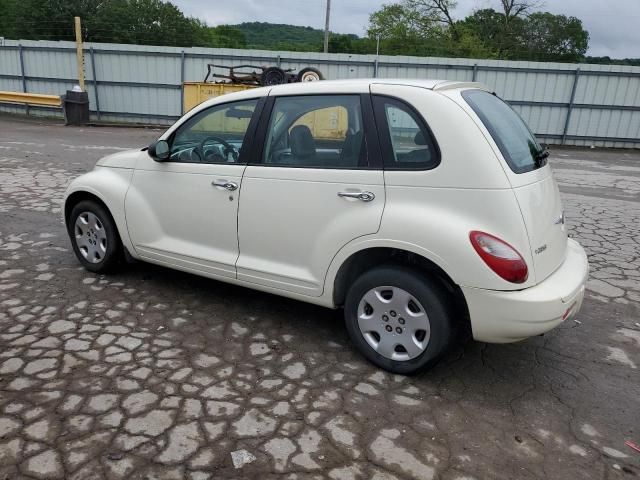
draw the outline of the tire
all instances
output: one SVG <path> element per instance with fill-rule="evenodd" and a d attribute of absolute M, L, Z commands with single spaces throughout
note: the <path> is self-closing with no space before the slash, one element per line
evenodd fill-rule
<path fill-rule="evenodd" d="M 91 200 L 83 200 L 74 206 L 69 217 L 67 227 L 72 246 L 76 256 L 85 269 L 95 273 L 105 273 L 113 271 L 122 261 L 124 254 L 124 249 L 114 221 L 109 212 L 100 204 Z"/>
<path fill-rule="evenodd" d="M 401 266 L 390 265 L 375 268 L 364 273 L 355 281 L 348 291 L 344 308 L 346 328 L 352 342 L 360 353 L 371 362 L 381 368 L 396 374 L 409 374 L 424 370 L 434 365 L 450 344 L 452 333 L 451 297 L 440 284 L 408 268 Z"/>
<path fill-rule="evenodd" d="M 314 68 L 310 67 L 306 67 L 298 72 L 298 82 L 318 81 L 324 79 L 322 73 L 318 70 Z"/>
<path fill-rule="evenodd" d="M 285 72 L 281 68 L 275 67 L 267 67 L 262 73 L 260 78 L 260 82 L 262 86 L 269 86 L 278 85 L 286 83 L 286 76 Z"/>

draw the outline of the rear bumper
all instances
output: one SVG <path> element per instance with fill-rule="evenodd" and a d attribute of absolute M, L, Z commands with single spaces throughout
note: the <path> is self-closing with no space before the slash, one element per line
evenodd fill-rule
<path fill-rule="evenodd" d="M 499 291 L 462 287 L 468 305 L 473 335 L 476 340 L 493 343 L 505 343 L 517 341 L 549 331 L 565 321 L 575 316 L 582 304 L 589 268 L 586 255 L 582 247 L 575 240 L 568 239 L 567 255 L 562 265 L 550 276 L 538 285 L 519 291 Z"/>

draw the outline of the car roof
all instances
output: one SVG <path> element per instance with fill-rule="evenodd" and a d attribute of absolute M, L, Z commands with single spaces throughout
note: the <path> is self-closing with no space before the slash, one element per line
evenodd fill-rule
<path fill-rule="evenodd" d="M 337 94 L 369 93 L 371 85 L 377 84 L 418 87 L 435 91 L 468 88 L 475 88 L 490 91 L 483 83 L 432 79 L 386 79 L 370 78 L 365 79 L 324 80 L 320 81 L 294 83 L 272 86 L 254 88 L 214 97 L 202 103 L 193 109 L 193 113 L 213 105 L 226 102 L 247 100 L 270 96 L 277 96 L 332 93 Z"/>
<path fill-rule="evenodd" d="M 418 87 L 433 90 L 439 90 L 459 88 L 479 88 L 487 91 L 487 86 L 477 82 L 466 82 L 437 79 L 428 79 L 384 78 L 372 78 L 368 79 L 322 80 L 324 81 L 294 83 L 279 85 L 271 87 L 270 95 L 280 95 L 298 93 L 309 90 L 318 91 L 334 91 L 338 92 L 346 90 L 358 91 L 361 90 L 366 92 L 372 84 L 380 84 L 410 86 Z"/>

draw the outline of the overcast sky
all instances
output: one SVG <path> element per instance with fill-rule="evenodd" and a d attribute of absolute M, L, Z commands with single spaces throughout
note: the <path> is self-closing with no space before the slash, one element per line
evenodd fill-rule
<path fill-rule="evenodd" d="M 621 58 L 630 57 L 640 59 L 640 0 L 546 0 L 541 9 L 554 13 L 575 16 L 581 19 L 585 27 L 590 32 L 589 55 Z M 186 14 L 200 18 L 210 25 L 231 24 L 254 21 L 289 24 L 324 28 L 325 0 L 218 0 L 173 0 Z M 376 10 L 384 3 L 393 3 L 393 0 L 332 0 L 331 30 L 340 33 L 352 33 L 365 36 L 369 14 Z M 454 18 L 462 18 L 477 8 L 498 7 L 499 0 L 459 0 Z"/>

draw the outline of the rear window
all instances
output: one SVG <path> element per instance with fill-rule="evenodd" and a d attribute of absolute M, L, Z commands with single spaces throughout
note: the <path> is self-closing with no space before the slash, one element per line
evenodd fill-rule
<path fill-rule="evenodd" d="M 520 116 L 506 103 L 494 95 L 482 90 L 467 90 L 462 92 L 462 96 L 479 117 L 492 136 L 509 166 L 516 173 L 525 173 L 540 167 L 544 164 L 543 149 Z"/>

